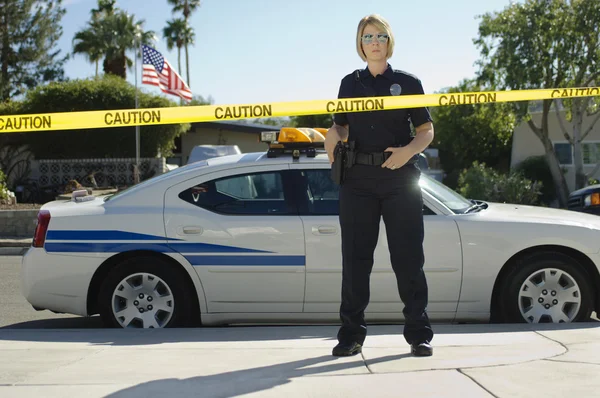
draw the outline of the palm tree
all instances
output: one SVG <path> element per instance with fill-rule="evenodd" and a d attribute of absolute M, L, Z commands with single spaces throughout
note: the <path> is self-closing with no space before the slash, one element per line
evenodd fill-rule
<path fill-rule="evenodd" d="M 108 41 L 104 38 L 108 35 L 104 31 L 103 21 L 114 15 L 116 7 L 116 0 L 98 0 L 97 4 L 97 8 L 91 10 L 91 21 L 89 21 L 86 28 L 79 31 L 75 34 L 72 42 L 73 46 L 73 54 L 82 54 L 87 55 L 88 59 L 91 63 L 95 63 L 96 68 L 94 76 L 98 77 L 99 62 L 106 54 L 108 47 Z"/>
<path fill-rule="evenodd" d="M 104 17 L 114 15 L 115 10 L 117 9 L 116 4 L 116 0 L 98 0 L 98 8 L 91 10 L 92 17 L 95 21 L 97 19 L 101 19 Z"/>
<path fill-rule="evenodd" d="M 129 50 L 134 50 L 137 57 L 139 52 L 140 39 L 142 44 L 150 45 L 155 39 L 155 33 L 152 31 L 143 31 L 144 20 L 136 21 L 134 16 L 123 11 L 119 11 L 112 16 L 104 20 L 104 38 L 108 43 L 108 47 L 103 65 L 105 73 L 111 73 L 126 79 L 127 67 L 132 67 L 133 61 L 125 54 Z"/>
<path fill-rule="evenodd" d="M 95 76 L 98 77 L 99 62 L 104 56 L 106 54 L 107 46 L 100 33 L 100 27 L 94 22 L 88 22 L 87 28 L 79 31 L 74 35 L 73 42 L 73 54 L 77 54 L 80 53 L 86 55 L 91 63 L 95 63 Z"/>
<path fill-rule="evenodd" d="M 140 44 L 151 44 L 156 34 L 152 31 L 143 31 L 144 20 L 136 21 L 135 17 L 115 7 L 115 0 L 98 0 L 98 8 L 91 11 L 92 17 L 86 28 L 76 33 L 73 40 L 74 47 L 73 52 L 86 54 L 89 60 L 96 63 L 96 76 L 98 72 L 98 62 L 103 58 L 103 72 L 117 75 L 125 79 L 127 72 L 127 67 L 131 67 L 133 62 L 126 54 L 128 50 L 134 50 L 137 56 Z"/>
<path fill-rule="evenodd" d="M 191 87 L 190 83 L 189 60 L 189 55 L 188 51 L 189 45 L 194 45 L 194 39 L 193 28 L 189 27 L 189 18 L 193 12 L 200 8 L 201 4 L 201 0 L 168 0 L 168 3 L 173 6 L 173 12 L 177 12 L 182 11 L 186 24 L 192 33 L 188 36 L 188 40 L 184 43 L 186 56 L 186 61 L 187 83 L 189 87 Z"/>
<path fill-rule="evenodd" d="M 163 36 L 167 42 L 167 46 L 168 50 L 172 50 L 175 46 L 177 48 L 178 66 L 178 72 L 181 76 L 182 71 L 181 68 L 181 49 L 184 45 L 185 38 L 184 34 L 187 27 L 185 21 L 185 20 L 178 18 L 167 22 L 167 26 L 163 30 Z"/>

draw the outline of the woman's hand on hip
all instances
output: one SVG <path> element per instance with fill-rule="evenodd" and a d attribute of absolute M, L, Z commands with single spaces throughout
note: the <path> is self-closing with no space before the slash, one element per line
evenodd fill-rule
<path fill-rule="evenodd" d="M 392 154 L 382 165 L 383 168 L 397 169 L 405 165 L 412 157 L 414 155 L 410 149 L 406 147 L 389 147 L 383 152 L 392 152 Z"/>

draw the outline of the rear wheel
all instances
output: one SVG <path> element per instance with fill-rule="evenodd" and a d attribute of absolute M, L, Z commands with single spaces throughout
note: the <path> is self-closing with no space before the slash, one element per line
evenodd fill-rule
<path fill-rule="evenodd" d="M 589 278 L 579 263 L 572 258 L 561 253 L 542 253 L 533 255 L 521 260 L 515 269 L 506 279 L 501 295 L 501 304 L 505 321 L 516 323 L 568 323 L 588 320 L 591 316 L 593 297 L 593 291 L 588 282 Z"/>
<path fill-rule="evenodd" d="M 167 261 L 153 257 L 144 256 L 126 260 L 112 269 L 101 286 L 98 298 L 98 304 L 100 315 L 105 325 L 109 327 L 132 328 L 160 328 L 188 326 L 192 316 L 191 294 L 195 292 L 189 292 L 182 272 Z"/>

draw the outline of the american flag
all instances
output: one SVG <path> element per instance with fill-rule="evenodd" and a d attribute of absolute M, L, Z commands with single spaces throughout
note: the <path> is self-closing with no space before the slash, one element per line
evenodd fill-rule
<path fill-rule="evenodd" d="M 142 83 L 157 86 L 165 93 L 181 97 L 185 100 L 191 101 L 192 97 L 192 93 L 189 87 L 171 66 L 167 60 L 156 50 L 146 45 L 142 45 L 143 55 L 143 62 Z"/>

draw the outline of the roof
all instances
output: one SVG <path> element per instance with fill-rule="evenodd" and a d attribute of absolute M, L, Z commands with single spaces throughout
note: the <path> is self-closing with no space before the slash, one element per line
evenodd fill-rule
<path fill-rule="evenodd" d="M 192 123 L 192 129 L 199 128 L 224 129 L 231 131 L 249 133 L 259 133 L 263 131 L 279 131 L 283 126 L 275 126 L 257 123 L 251 123 L 243 121 L 235 120 L 229 121 L 221 121 L 199 122 Z"/>

